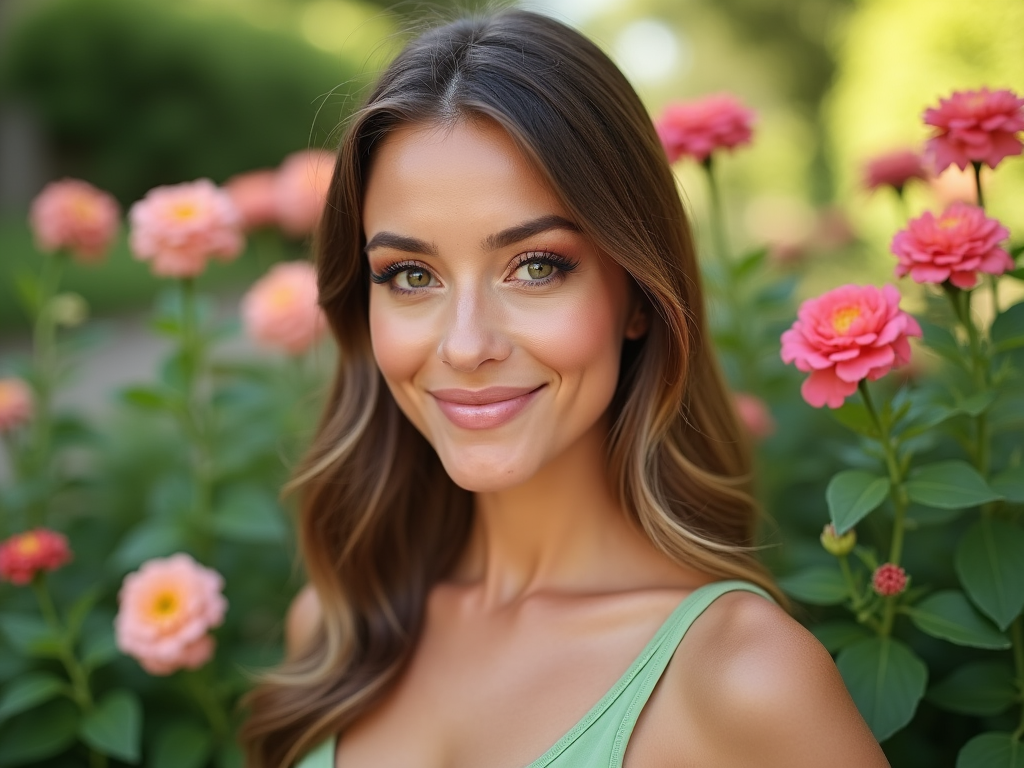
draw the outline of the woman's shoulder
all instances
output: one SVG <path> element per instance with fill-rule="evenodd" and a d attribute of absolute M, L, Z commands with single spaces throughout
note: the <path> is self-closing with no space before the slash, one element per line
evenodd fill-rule
<path fill-rule="evenodd" d="M 659 721 L 698 723 L 703 750 L 715 755 L 714 764 L 756 764 L 764 768 L 830 765 L 863 768 L 888 765 L 878 745 L 857 710 L 830 655 L 815 637 L 775 603 L 751 592 L 733 591 L 718 597 L 689 629 L 665 675 L 665 693 L 659 697 Z M 664 728 L 665 734 L 680 733 L 678 728 Z"/>

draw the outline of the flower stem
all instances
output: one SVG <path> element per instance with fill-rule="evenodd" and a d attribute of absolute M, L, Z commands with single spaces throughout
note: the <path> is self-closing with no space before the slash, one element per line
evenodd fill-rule
<path fill-rule="evenodd" d="M 217 739 L 222 741 L 229 731 L 229 724 L 221 703 L 213 693 L 213 688 L 201 678 L 200 674 L 192 672 L 185 672 L 184 676 L 186 685 L 207 718 Z"/>
<path fill-rule="evenodd" d="M 982 189 L 981 176 L 982 163 L 978 161 L 972 161 L 975 179 L 977 198 L 977 205 L 984 210 L 985 205 L 983 193 Z"/>
<path fill-rule="evenodd" d="M 726 233 L 723 208 L 718 184 L 713 163 L 713 156 L 709 155 L 702 164 L 705 170 L 708 179 L 710 202 L 710 216 L 715 247 L 716 255 L 719 261 L 724 264 L 728 263 L 730 256 Z"/>
<path fill-rule="evenodd" d="M 45 574 L 39 572 L 31 583 L 42 614 L 51 630 L 57 635 L 60 643 L 59 657 L 67 672 L 72 685 L 72 694 L 75 701 L 84 712 L 88 713 L 95 707 L 88 683 L 88 676 L 76 657 L 68 641 L 68 635 L 59 617 L 45 582 Z"/>

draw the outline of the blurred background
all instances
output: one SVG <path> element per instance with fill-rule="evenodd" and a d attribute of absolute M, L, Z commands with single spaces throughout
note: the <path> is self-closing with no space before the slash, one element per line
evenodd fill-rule
<path fill-rule="evenodd" d="M 473 8 L 473 2 L 437 3 L 349 0 L 0 0 L 0 340 L 13 344 L 29 323 L 13 298 L 10 274 L 36 258 L 25 222 L 28 204 L 48 180 L 75 175 L 114 193 L 125 208 L 154 186 L 207 177 L 219 183 L 240 172 L 276 166 L 292 150 L 336 147 L 339 125 L 401 41 L 418 23 Z M 864 159 L 889 149 L 920 146 L 927 135 L 919 119 L 923 110 L 957 88 L 1024 86 L 1024 4 L 1016 0 L 601 0 L 534 0 L 529 4 L 578 27 L 600 44 L 623 68 L 654 115 L 668 102 L 724 90 L 735 94 L 759 113 L 755 142 L 721 164 L 732 238 L 740 248 L 766 241 L 780 258 L 806 261 L 801 278 L 807 293 L 843 280 L 889 280 L 887 242 L 901 218 L 888 191 L 870 196 L 860 184 Z M 137 309 L 149 302 L 156 285 L 122 245 L 102 272 L 72 267 L 63 284 L 86 297 L 95 316 Z M 274 260 L 282 250 L 255 237 L 248 246 L 258 255 L 205 274 L 202 285 L 231 291 L 266 268 L 257 253 Z M 995 182 L 992 213 L 1013 229 L 1024 223 L 1024 209 L 999 189 L 1024 183 L 1024 164 L 1014 163 Z M 953 172 L 930 186 L 907 190 L 911 213 L 970 187 Z M 699 229 L 705 190 L 697 168 L 683 164 L 677 173 Z M 829 256 L 805 260 L 819 250 Z"/>

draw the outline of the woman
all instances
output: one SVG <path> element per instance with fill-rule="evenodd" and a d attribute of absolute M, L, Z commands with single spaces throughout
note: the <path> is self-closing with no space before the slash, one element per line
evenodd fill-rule
<path fill-rule="evenodd" d="M 311 585 L 298 598 L 288 619 L 289 660 L 251 694 L 243 739 L 253 768 L 580 766 L 885 766 L 886 761 L 850 699 L 827 652 L 774 602 L 784 599 L 752 554 L 757 509 L 750 493 L 750 460 L 705 333 L 698 270 L 690 232 L 665 155 L 637 94 L 605 55 L 578 33 L 546 17 L 514 10 L 433 29 L 410 43 L 385 72 L 343 140 L 317 245 L 320 299 L 340 348 L 339 368 L 314 444 L 289 486 L 303 489 L 299 534 Z"/>

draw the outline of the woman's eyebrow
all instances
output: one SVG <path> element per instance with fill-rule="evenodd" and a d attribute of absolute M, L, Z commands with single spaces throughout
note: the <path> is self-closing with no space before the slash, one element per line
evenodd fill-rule
<path fill-rule="evenodd" d="M 500 249 L 514 244 L 534 235 L 554 229 L 563 229 L 577 233 L 581 231 L 577 225 L 562 216 L 549 214 L 518 224 L 486 237 L 482 244 L 483 249 L 491 251 Z M 389 248 L 403 252 L 435 256 L 439 255 L 437 247 L 433 244 L 419 239 L 386 231 L 377 232 L 363 248 L 366 253 L 375 248 Z"/>

